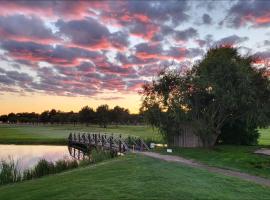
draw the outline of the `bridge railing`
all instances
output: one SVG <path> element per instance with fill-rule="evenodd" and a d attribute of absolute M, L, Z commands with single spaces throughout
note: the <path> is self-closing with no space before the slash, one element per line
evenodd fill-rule
<path fill-rule="evenodd" d="M 122 153 L 128 151 L 142 151 L 149 150 L 149 148 L 141 138 L 134 137 L 130 136 L 126 137 L 122 137 L 121 135 L 110 134 L 90 133 L 70 133 L 69 138 L 68 136 L 68 141 L 70 145 L 84 146 L 87 147 L 100 147 L 108 150 L 115 151 Z"/>

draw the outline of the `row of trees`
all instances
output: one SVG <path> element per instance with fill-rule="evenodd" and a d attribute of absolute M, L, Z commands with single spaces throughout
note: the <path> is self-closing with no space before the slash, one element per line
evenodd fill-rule
<path fill-rule="evenodd" d="M 65 124 L 70 123 L 74 124 L 82 123 L 87 125 L 92 124 L 98 124 L 102 127 L 106 128 L 108 124 L 116 124 L 114 125 L 123 124 L 134 124 L 143 123 L 143 119 L 142 115 L 138 114 L 130 114 L 128 109 L 122 107 L 116 106 L 111 110 L 108 105 L 101 105 L 95 110 L 88 106 L 83 107 L 78 113 L 72 111 L 70 112 L 64 112 L 53 109 L 49 111 L 45 111 L 40 114 L 32 112 L 33 113 L 10 113 L 7 115 L 0 115 L 0 121 L 4 123 L 27 123 L 60 124 Z"/>

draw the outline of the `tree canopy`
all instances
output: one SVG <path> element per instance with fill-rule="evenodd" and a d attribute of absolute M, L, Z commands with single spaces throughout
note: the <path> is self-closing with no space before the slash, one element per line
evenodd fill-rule
<path fill-rule="evenodd" d="M 143 88 L 143 96 L 144 100 L 141 110 L 145 112 L 146 117 L 151 124 L 159 128 L 166 138 L 180 131 L 180 125 L 187 122 L 191 123 L 196 129 L 196 133 L 202 139 L 204 146 L 212 146 L 216 143 L 218 138 L 226 141 L 226 137 L 238 123 L 238 130 L 242 133 L 255 133 L 258 126 L 265 126 L 269 124 L 270 112 L 270 81 L 265 75 L 265 68 L 257 68 L 253 66 L 254 58 L 251 56 L 243 56 L 239 54 L 236 48 L 224 46 L 210 49 L 206 54 L 202 60 L 185 73 L 180 73 L 174 70 L 165 69 L 159 73 L 156 79 L 151 83 L 145 84 Z M 232 133 L 232 141 L 235 137 L 238 133 Z M 220 137 L 224 133 L 226 133 L 225 137 Z M 253 134 L 254 138 L 257 134 Z M 245 143 L 240 141 L 239 143 Z"/>

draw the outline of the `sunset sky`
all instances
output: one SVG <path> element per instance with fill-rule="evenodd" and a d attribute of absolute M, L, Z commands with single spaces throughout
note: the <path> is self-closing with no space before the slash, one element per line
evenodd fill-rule
<path fill-rule="evenodd" d="M 223 44 L 237 46 L 242 54 L 257 55 L 266 62 L 270 59 L 270 1 L 180 1 L 71 1 L 49 0 L 33 1 L 29 0 L 9 1 L 1 1 L 0 8 L 0 114 L 6 114 L 10 112 L 39 112 L 54 108 L 64 111 L 77 111 L 83 106 L 88 105 L 94 108 L 98 105 L 107 103 L 110 107 L 117 105 L 128 108 L 133 113 L 138 112 L 141 102 L 141 98 L 138 92 L 144 82 L 150 81 L 159 70 L 172 63 L 180 70 L 185 70 L 202 57 L 208 48 Z"/>

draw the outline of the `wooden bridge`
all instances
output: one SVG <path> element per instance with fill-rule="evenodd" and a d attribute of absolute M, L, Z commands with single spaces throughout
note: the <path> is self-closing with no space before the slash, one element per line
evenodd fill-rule
<path fill-rule="evenodd" d="M 142 139 L 136 137 L 132 137 L 130 136 L 125 138 L 120 135 L 118 136 L 105 134 L 89 133 L 70 133 L 68 140 L 69 146 L 73 147 L 77 147 L 90 150 L 94 148 L 106 150 L 117 153 L 123 153 L 131 151 L 142 151 L 149 150 L 149 148 Z"/>

